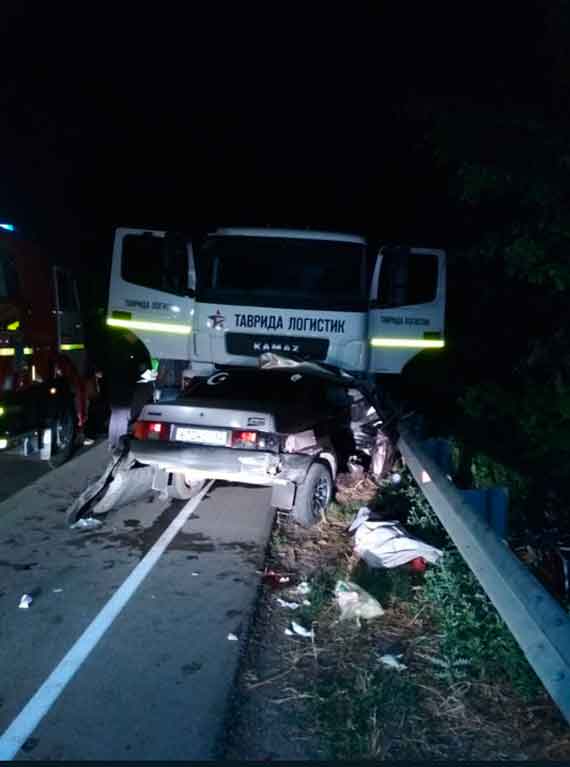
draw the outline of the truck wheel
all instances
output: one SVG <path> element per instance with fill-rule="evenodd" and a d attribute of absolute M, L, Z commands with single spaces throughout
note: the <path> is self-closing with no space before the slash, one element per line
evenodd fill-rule
<path fill-rule="evenodd" d="M 170 476 L 170 480 L 167 489 L 168 494 L 170 498 L 182 500 L 187 500 L 194 496 L 199 490 L 203 486 L 204 482 L 188 482 L 184 474 L 182 473 L 172 473 Z"/>
<path fill-rule="evenodd" d="M 76 428 L 76 415 L 73 406 L 69 405 L 58 415 L 51 429 L 51 455 L 49 462 L 52 467 L 57 467 L 69 460 L 75 448 Z"/>
<path fill-rule="evenodd" d="M 294 520 L 304 527 L 309 527 L 319 522 L 331 499 L 333 492 L 333 482 L 331 472 L 324 464 L 314 463 L 310 467 L 304 482 L 298 486 L 296 498 L 292 513 Z"/>

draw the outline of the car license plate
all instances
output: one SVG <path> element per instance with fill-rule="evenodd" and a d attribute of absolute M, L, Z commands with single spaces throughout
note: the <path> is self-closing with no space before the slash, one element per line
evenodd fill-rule
<path fill-rule="evenodd" d="M 226 446 L 228 439 L 228 432 L 224 430 L 217 430 L 182 427 L 176 427 L 175 439 L 179 441 L 217 446 Z"/>
<path fill-rule="evenodd" d="M 217 429 L 194 429 L 184 426 L 178 426 L 176 429 L 176 435 L 175 439 L 179 442 L 191 442 L 202 445 L 214 445 L 220 447 L 225 447 L 228 443 L 228 432 Z"/>

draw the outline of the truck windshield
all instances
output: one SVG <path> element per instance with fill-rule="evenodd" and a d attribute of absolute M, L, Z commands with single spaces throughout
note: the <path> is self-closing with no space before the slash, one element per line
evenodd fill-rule
<path fill-rule="evenodd" d="M 307 309 L 326 308 L 330 310 L 363 311 L 366 306 L 366 252 L 364 244 L 356 242 L 278 237 L 218 235 L 207 238 L 197 253 L 197 299 L 204 302 Z"/>

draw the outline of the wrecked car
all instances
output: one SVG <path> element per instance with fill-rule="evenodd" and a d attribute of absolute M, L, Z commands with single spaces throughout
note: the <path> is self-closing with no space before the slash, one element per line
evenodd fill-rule
<path fill-rule="evenodd" d="M 146 404 L 133 427 L 130 452 L 139 464 L 154 466 L 156 471 L 153 487 L 181 500 L 190 497 L 196 484 L 208 478 L 272 487 L 272 506 L 291 512 L 296 521 L 307 527 L 320 519 L 332 497 L 336 474 L 358 448 L 351 424 L 358 423 L 359 434 L 363 418 L 372 424 L 378 415 L 368 402 L 362 412 L 361 394 L 354 398 L 353 379 L 332 373 L 322 366 L 280 360 L 274 355 L 265 359 L 264 369 L 234 367 L 218 371 L 207 378 L 192 378 L 182 395 L 175 402 Z M 355 406 L 359 415 L 358 422 L 352 419 Z"/>

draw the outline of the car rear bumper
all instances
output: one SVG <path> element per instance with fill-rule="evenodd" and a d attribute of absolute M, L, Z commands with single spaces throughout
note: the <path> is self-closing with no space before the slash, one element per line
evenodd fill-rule
<path fill-rule="evenodd" d="M 130 444 L 131 452 L 136 459 L 143 463 L 151 463 L 172 471 L 181 471 L 190 472 L 196 470 L 210 472 L 210 477 L 214 479 L 214 474 L 220 471 L 240 474 L 248 471 L 262 476 L 266 475 L 270 479 L 278 471 L 279 457 L 275 454 L 269 452 L 200 445 L 192 445 L 181 443 L 140 440 L 132 440 Z"/>
<path fill-rule="evenodd" d="M 292 508 L 296 487 L 303 481 L 314 458 L 309 455 L 279 455 L 269 452 L 205 446 L 179 443 L 139 440 L 132 439 L 130 443 L 130 451 L 132 456 L 141 463 L 154 466 L 165 471 L 183 473 L 191 479 L 215 479 L 274 487 L 273 505 L 281 508 Z"/>

